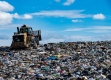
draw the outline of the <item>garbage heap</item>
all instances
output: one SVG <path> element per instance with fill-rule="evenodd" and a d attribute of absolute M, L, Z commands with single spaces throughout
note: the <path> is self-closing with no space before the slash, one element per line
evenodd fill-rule
<path fill-rule="evenodd" d="M 70 42 L 64 43 L 66 42 L 54 43 L 52 44 L 50 43 L 42 45 L 39 45 L 37 49 L 31 50 L 19 50 L 5 51 L 1 51 L 0 54 L 0 80 L 111 80 L 111 41 L 98 41 L 94 42 Z"/>

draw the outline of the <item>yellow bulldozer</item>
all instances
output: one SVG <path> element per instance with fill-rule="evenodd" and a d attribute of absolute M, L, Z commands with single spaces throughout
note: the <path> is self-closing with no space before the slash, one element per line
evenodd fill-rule
<path fill-rule="evenodd" d="M 22 28 L 17 27 L 17 32 L 14 32 L 14 35 L 12 37 L 12 42 L 10 47 L 11 51 L 13 49 L 30 49 L 37 48 L 38 44 L 39 46 L 39 41 L 41 41 L 42 40 L 41 35 L 41 30 L 39 30 L 33 31 L 32 27 L 29 27 L 24 24 L 24 25 L 20 27 Z"/>

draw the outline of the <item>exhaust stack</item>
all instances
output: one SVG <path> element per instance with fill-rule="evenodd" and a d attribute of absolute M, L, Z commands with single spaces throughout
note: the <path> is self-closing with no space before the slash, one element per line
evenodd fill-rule
<path fill-rule="evenodd" d="M 19 34 L 20 33 L 19 28 L 18 26 L 17 28 L 17 33 Z"/>

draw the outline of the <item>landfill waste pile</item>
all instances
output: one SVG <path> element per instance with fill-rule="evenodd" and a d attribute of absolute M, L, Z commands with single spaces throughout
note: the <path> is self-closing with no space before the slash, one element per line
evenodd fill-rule
<path fill-rule="evenodd" d="M 43 44 L 38 45 L 37 49 L 27 50 L 9 50 L 9 48 L 8 47 L 3 49 L 4 48 L 0 48 L 0 80 L 111 80 L 111 41 L 97 41 L 95 42 L 63 42 L 50 44 L 50 43 L 45 44 L 41 45 Z"/>

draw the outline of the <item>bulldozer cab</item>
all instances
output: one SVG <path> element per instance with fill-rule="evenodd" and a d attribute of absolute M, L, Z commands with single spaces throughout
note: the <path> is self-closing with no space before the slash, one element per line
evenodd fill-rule
<path fill-rule="evenodd" d="M 26 27 L 26 25 L 23 25 L 20 29 L 20 33 L 27 33 L 28 37 L 29 36 L 33 33 L 33 31 L 31 27 Z"/>

